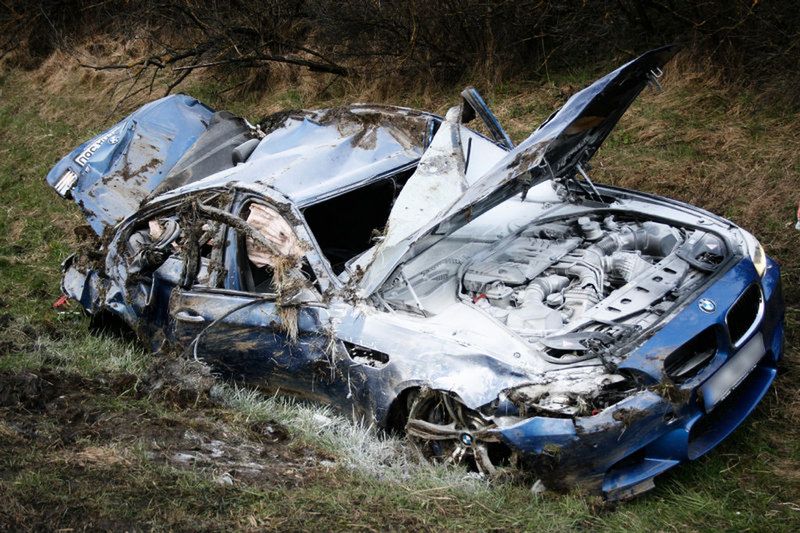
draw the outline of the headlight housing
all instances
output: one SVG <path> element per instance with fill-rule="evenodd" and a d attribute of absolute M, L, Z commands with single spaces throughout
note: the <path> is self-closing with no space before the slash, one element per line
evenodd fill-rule
<path fill-rule="evenodd" d="M 765 271 L 767 266 L 767 258 L 764 249 L 756 238 L 750 233 L 744 230 L 740 230 L 744 238 L 746 249 L 750 258 L 752 261 L 759 276 L 763 277 Z"/>

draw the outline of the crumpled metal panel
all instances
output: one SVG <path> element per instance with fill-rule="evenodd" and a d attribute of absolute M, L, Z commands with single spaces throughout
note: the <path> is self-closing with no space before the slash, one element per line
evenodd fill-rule
<path fill-rule="evenodd" d="M 388 220 L 386 238 L 381 246 L 391 246 L 416 232 L 429 220 L 452 205 L 461 196 L 468 186 L 465 170 L 465 155 L 462 148 L 460 119 L 461 107 L 453 107 L 447 113 L 445 122 L 441 125 L 430 145 L 420 159 L 415 172 L 405 185 L 393 206 Z"/>
<path fill-rule="evenodd" d="M 255 149 L 246 162 L 175 190 L 178 194 L 195 190 L 223 186 L 232 181 L 238 184 L 257 184 L 275 189 L 300 206 L 309 204 L 358 186 L 376 177 L 416 163 L 423 151 L 425 127 L 429 120 L 439 120 L 434 116 L 408 112 L 407 116 L 393 117 L 390 112 L 407 113 L 401 108 L 389 108 L 355 106 L 336 110 L 336 117 L 327 117 L 323 111 L 306 117 L 289 117 L 265 137 Z"/>
<path fill-rule="evenodd" d="M 195 99 L 185 95 L 173 95 L 149 103 L 109 129 L 81 145 L 66 156 L 48 173 L 46 180 L 61 196 L 72 197 L 84 212 L 89 223 L 97 234 L 101 235 L 106 226 L 113 226 L 139 208 L 141 203 L 166 177 L 171 169 L 206 129 L 213 114 L 212 110 Z"/>

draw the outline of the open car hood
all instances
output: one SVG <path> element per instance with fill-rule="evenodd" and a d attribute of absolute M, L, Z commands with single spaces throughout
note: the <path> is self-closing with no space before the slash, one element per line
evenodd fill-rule
<path fill-rule="evenodd" d="M 512 150 L 482 177 L 467 187 L 459 187 L 458 173 L 463 166 L 464 155 L 446 122 L 436 134 L 445 138 L 432 142 L 431 149 L 422 156 L 418 170 L 407 182 L 392 211 L 384 238 L 374 250 L 359 287 L 361 297 L 369 296 L 382 284 L 395 268 L 409 256 L 414 243 L 431 234 L 447 235 L 498 204 L 546 180 L 574 176 L 577 167 L 591 158 L 641 91 L 660 73 L 662 68 L 676 53 L 678 47 L 671 45 L 650 51 L 613 71 L 574 95 L 541 125 L 522 143 Z M 432 179 L 432 168 L 442 168 L 447 194 L 441 194 L 437 180 Z M 409 224 L 407 210 L 410 205 L 414 206 L 416 223 Z M 447 162 L 444 157 L 462 160 Z M 393 220 L 404 221 L 393 225 Z"/>

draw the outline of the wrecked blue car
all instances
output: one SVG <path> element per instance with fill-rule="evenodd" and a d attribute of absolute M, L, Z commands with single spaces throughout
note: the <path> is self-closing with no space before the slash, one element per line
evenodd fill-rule
<path fill-rule="evenodd" d="M 588 162 L 634 99 L 647 85 L 654 85 L 675 50 L 669 46 L 641 55 L 576 94 L 517 147 L 472 87 L 444 117 L 405 108 L 371 105 L 273 114 L 256 125 L 180 94 L 152 102 L 66 156 L 47 176 L 49 184 L 84 210 L 91 230 L 84 230 L 85 247 L 64 263 L 63 291 L 93 315 L 121 318 L 152 350 L 177 350 L 204 361 L 225 376 L 336 407 L 355 418 L 403 433 L 431 461 L 466 465 L 488 477 L 523 471 L 551 491 L 581 486 L 614 501 L 652 489 L 655 477 L 680 463 L 704 455 L 740 425 L 771 386 L 782 351 L 784 314 L 779 269 L 752 235 L 721 217 L 673 200 L 592 183 Z"/>

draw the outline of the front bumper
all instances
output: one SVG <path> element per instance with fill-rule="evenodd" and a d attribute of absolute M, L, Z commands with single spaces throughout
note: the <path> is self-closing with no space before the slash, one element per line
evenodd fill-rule
<path fill-rule="evenodd" d="M 599 489 L 608 500 L 628 498 L 652 488 L 656 476 L 684 461 L 698 458 L 716 446 L 740 425 L 762 398 L 775 378 L 777 364 L 783 353 L 784 315 L 779 266 L 770 259 L 764 277 L 760 279 L 749 259 L 740 261 L 627 357 L 620 367 L 643 373 L 659 384 L 641 391 L 593 416 L 570 419 L 535 417 L 500 430 L 502 440 L 512 448 L 521 452 L 549 488 L 565 488 L 578 485 Z M 664 379 L 664 359 L 691 339 L 710 330 L 716 339 L 716 354 L 698 374 L 679 386 L 670 386 Z M 730 336 L 740 334 L 729 322 L 729 310 L 755 286 L 760 287 L 762 304 L 744 333 L 734 340 Z M 702 311 L 697 303 L 704 298 L 717 304 L 715 312 Z"/>

